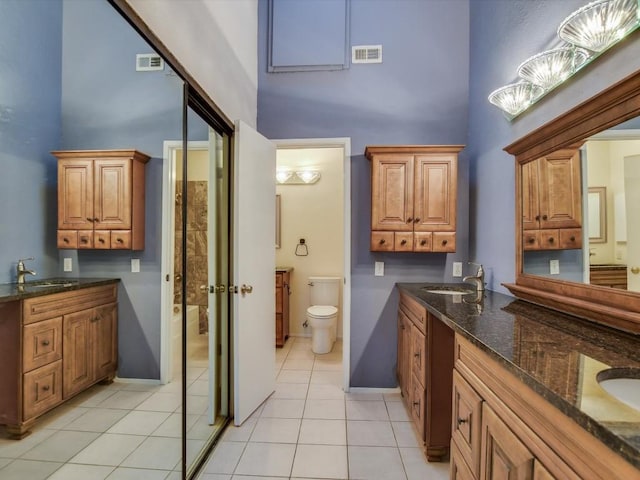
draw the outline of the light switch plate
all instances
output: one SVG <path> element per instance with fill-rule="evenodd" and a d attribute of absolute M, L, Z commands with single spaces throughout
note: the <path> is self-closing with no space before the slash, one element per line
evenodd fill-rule
<path fill-rule="evenodd" d="M 131 260 L 131 272 L 134 273 L 139 273 L 140 271 L 140 259 L 134 258 L 132 259 Z"/>
<path fill-rule="evenodd" d="M 550 270 L 550 274 L 554 275 L 558 275 L 560 272 L 559 264 L 559 260 L 550 260 L 549 264 Z"/>
<path fill-rule="evenodd" d="M 72 264 L 72 258 L 64 258 L 63 263 L 63 271 L 66 272 L 72 272 L 73 269 Z"/>
<path fill-rule="evenodd" d="M 452 276 L 455 277 L 462 277 L 462 262 L 453 262 L 453 271 Z"/>
<path fill-rule="evenodd" d="M 377 276 L 384 276 L 384 262 L 380 262 L 376 261 L 375 264 L 374 275 Z"/>

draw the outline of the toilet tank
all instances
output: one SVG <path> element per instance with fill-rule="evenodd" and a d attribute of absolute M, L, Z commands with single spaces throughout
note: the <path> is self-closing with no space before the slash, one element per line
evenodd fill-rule
<path fill-rule="evenodd" d="M 339 303 L 340 287 L 341 277 L 309 277 L 310 291 L 310 305 L 328 305 L 338 307 Z"/>

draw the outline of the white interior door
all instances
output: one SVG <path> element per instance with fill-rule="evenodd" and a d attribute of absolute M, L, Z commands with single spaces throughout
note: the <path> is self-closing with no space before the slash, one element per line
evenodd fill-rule
<path fill-rule="evenodd" d="M 633 291 L 640 292 L 640 224 L 638 220 L 640 217 L 640 155 L 629 156 L 624 158 L 625 198 L 627 233 L 627 276 L 628 290 Z"/>
<path fill-rule="evenodd" d="M 239 120 L 235 125 L 233 226 L 234 234 L 234 284 L 239 291 L 233 296 L 234 424 L 241 425 L 251 414 L 275 389 L 275 251 L 274 247 L 275 229 L 275 187 L 276 149 L 273 143 Z"/>

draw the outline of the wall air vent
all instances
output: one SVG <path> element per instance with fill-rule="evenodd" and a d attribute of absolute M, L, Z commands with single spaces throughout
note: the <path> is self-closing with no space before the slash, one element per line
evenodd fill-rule
<path fill-rule="evenodd" d="M 164 61 L 160 55 L 153 53 L 148 54 L 136 54 L 136 71 L 159 71 L 164 70 Z"/>
<path fill-rule="evenodd" d="M 382 45 L 363 45 L 361 46 L 352 46 L 352 63 L 382 63 Z"/>

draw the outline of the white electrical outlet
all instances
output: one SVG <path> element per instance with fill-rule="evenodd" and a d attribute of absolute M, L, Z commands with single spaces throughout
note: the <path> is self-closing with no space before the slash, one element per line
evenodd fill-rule
<path fill-rule="evenodd" d="M 134 258 L 132 259 L 131 260 L 131 272 L 134 273 L 139 273 L 140 271 L 140 259 Z"/>
<path fill-rule="evenodd" d="M 72 264 L 72 258 L 64 258 L 63 263 L 63 271 L 66 272 L 72 272 L 73 269 Z"/>
<path fill-rule="evenodd" d="M 384 276 L 384 262 L 380 262 L 376 261 L 375 263 L 374 274 L 376 276 Z"/>
<path fill-rule="evenodd" d="M 462 277 L 462 262 L 453 262 L 453 271 L 452 276 L 455 277 Z"/>
<path fill-rule="evenodd" d="M 560 272 L 559 264 L 559 260 L 550 260 L 549 265 L 550 270 L 550 274 L 554 275 L 558 275 Z"/>

